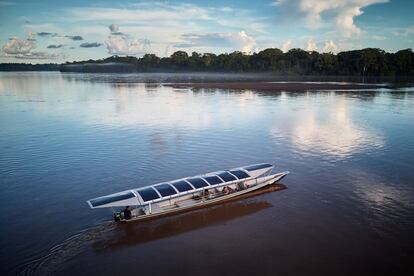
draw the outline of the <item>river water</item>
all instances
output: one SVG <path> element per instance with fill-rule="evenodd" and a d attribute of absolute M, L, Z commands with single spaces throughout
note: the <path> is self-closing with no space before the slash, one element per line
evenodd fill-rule
<path fill-rule="evenodd" d="M 95 74 L 27 73 L 0 73 L 0 129 L 1 275 L 120 275 L 199 274 L 286 275 L 413 274 L 414 243 L 414 88 L 380 89 L 367 91 L 265 92 L 246 90 L 206 89 L 175 89 L 167 84 L 175 75 L 93 75 Z M 94 197 L 177 178 L 250 164 L 259 162 L 274 162 L 278 171 L 290 170 L 291 174 L 282 181 L 287 189 L 263 194 L 213 207 L 144 223 L 116 225 L 110 222 L 111 211 L 98 209 L 91 210 L 85 201 Z"/>

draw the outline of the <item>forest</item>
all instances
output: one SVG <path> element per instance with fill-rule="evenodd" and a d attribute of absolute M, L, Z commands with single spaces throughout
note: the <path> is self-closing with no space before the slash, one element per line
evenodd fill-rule
<path fill-rule="evenodd" d="M 291 49 L 285 53 L 276 48 L 269 48 L 253 54 L 246 54 L 238 51 L 230 53 L 219 54 L 194 52 L 190 55 L 184 51 L 177 51 L 169 57 L 159 57 L 153 54 L 146 54 L 140 58 L 132 56 L 112 56 L 104 59 L 69 62 L 62 64 L 41 64 L 37 65 L 5 63 L 0 64 L 0 71 L 33 70 L 59 70 L 63 72 L 270 72 L 280 75 L 324 75 L 347 76 L 414 76 L 414 54 L 412 49 L 405 49 L 392 53 L 376 48 L 371 48 L 333 53 L 319 53 L 315 51 L 307 51 L 297 48 Z"/>

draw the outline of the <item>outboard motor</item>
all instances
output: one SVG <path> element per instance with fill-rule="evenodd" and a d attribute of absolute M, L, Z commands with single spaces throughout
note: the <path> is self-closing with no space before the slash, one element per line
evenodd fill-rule
<path fill-rule="evenodd" d="M 121 213 L 119 212 L 115 212 L 113 215 L 114 220 L 115 222 L 119 222 L 122 218 Z"/>

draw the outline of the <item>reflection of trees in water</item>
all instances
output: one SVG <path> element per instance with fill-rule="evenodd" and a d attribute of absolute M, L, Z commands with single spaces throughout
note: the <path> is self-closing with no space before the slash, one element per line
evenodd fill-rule
<path fill-rule="evenodd" d="M 241 200 L 237 201 L 232 201 L 209 207 L 189 212 L 149 221 L 121 224 L 107 233 L 100 239 L 93 243 L 93 248 L 98 252 L 102 252 L 123 247 L 145 243 L 185 233 L 226 222 L 239 218 L 255 214 L 273 206 L 269 202 L 262 200 Z M 256 195 L 270 192 L 276 189 L 285 189 L 286 187 L 281 184 L 275 184 L 264 189 L 245 196 L 242 198 L 248 198 Z"/>
<path fill-rule="evenodd" d="M 317 76 L 295 75 L 277 75 L 265 72 L 259 73 L 225 73 L 203 72 L 164 73 L 85 73 L 61 73 L 63 79 L 70 81 L 106 82 L 115 83 L 174 83 L 197 82 L 212 82 L 229 81 L 233 82 L 242 81 L 281 81 L 300 82 L 304 81 L 313 82 L 351 82 L 378 83 L 391 82 L 397 85 L 412 82 L 412 77 L 372 77 L 352 76 L 333 76 L 321 75 Z"/>
<path fill-rule="evenodd" d="M 270 74 L 264 73 L 257 74 L 247 73 L 200 73 L 196 72 L 176 73 L 131 73 L 127 74 L 123 73 L 118 74 L 116 73 L 71 73 L 62 73 L 63 78 L 68 81 L 102 82 L 113 83 L 146 83 L 150 84 L 159 83 L 171 83 L 194 82 L 226 81 L 268 81 L 282 78 L 275 77 Z"/>
<path fill-rule="evenodd" d="M 257 96 L 274 97 L 278 97 L 282 95 L 282 91 L 263 91 L 259 89 L 255 90 L 249 89 L 242 89 L 220 88 L 204 88 L 192 87 L 191 90 L 193 93 L 193 95 L 214 94 L 218 93 L 222 95 L 240 96 L 241 97 L 245 98 L 249 98 L 251 99 Z"/>
<path fill-rule="evenodd" d="M 157 92 L 159 87 L 162 85 L 158 83 L 144 83 L 145 88 L 147 92 Z"/>
<path fill-rule="evenodd" d="M 369 91 L 359 90 L 357 91 L 335 91 L 334 94 L 340 96 L 348 97 L 357 99 L 361 101 L 370 101 L 370 102 L 374 101 L 375 98 L 381 94 L 381 92 L 377 91 Z"/>
<path fill-rule="evenodd" d="M 393 91 L 390 95 L 393 100 L 406 100 L 409 96 L 414 97 L 413 93 L 410 93 L 406 91 Z"/>
<path fill-rule="evenodd" d="M 64 82 L 62 82 L 59 74 L 55 73 L 44 73 L 22 72 L 18 73 L 20 74 L 15 74 L 9 73 L 4 75 L 0 75 L 0 95 L 16 96 L 18 101 L 38 102 L 42 102 L 52 93 L 56 93 L 56 91 L 63 91 L 64 86 Z"/>

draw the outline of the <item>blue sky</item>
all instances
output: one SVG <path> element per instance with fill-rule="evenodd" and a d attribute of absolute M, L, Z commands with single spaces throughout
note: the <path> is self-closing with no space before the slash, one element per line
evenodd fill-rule
<path fill-rule="evenodd" d="M 377 47 L 392 52 L 414 46 L 414 20 L 412 14 L 414 7 L 414 1 L 404 0 L 272 0 L 238 1 L 94 1 L 87 0 L 81 1 L 36 1 L 0 0 L 0 62 L 23 62 L 42 63 L 104 58 L 111 55 L 126 55 L 141 56 L 146 53 L 154 53 L 160 56 L 167 56 L 177 50 L 220 53 L 233 51 L 256 52 L 269 47 L 276 47 L 286 51 L 293 47 L 324 52 L 334 52 L 371 47 Z"/>

